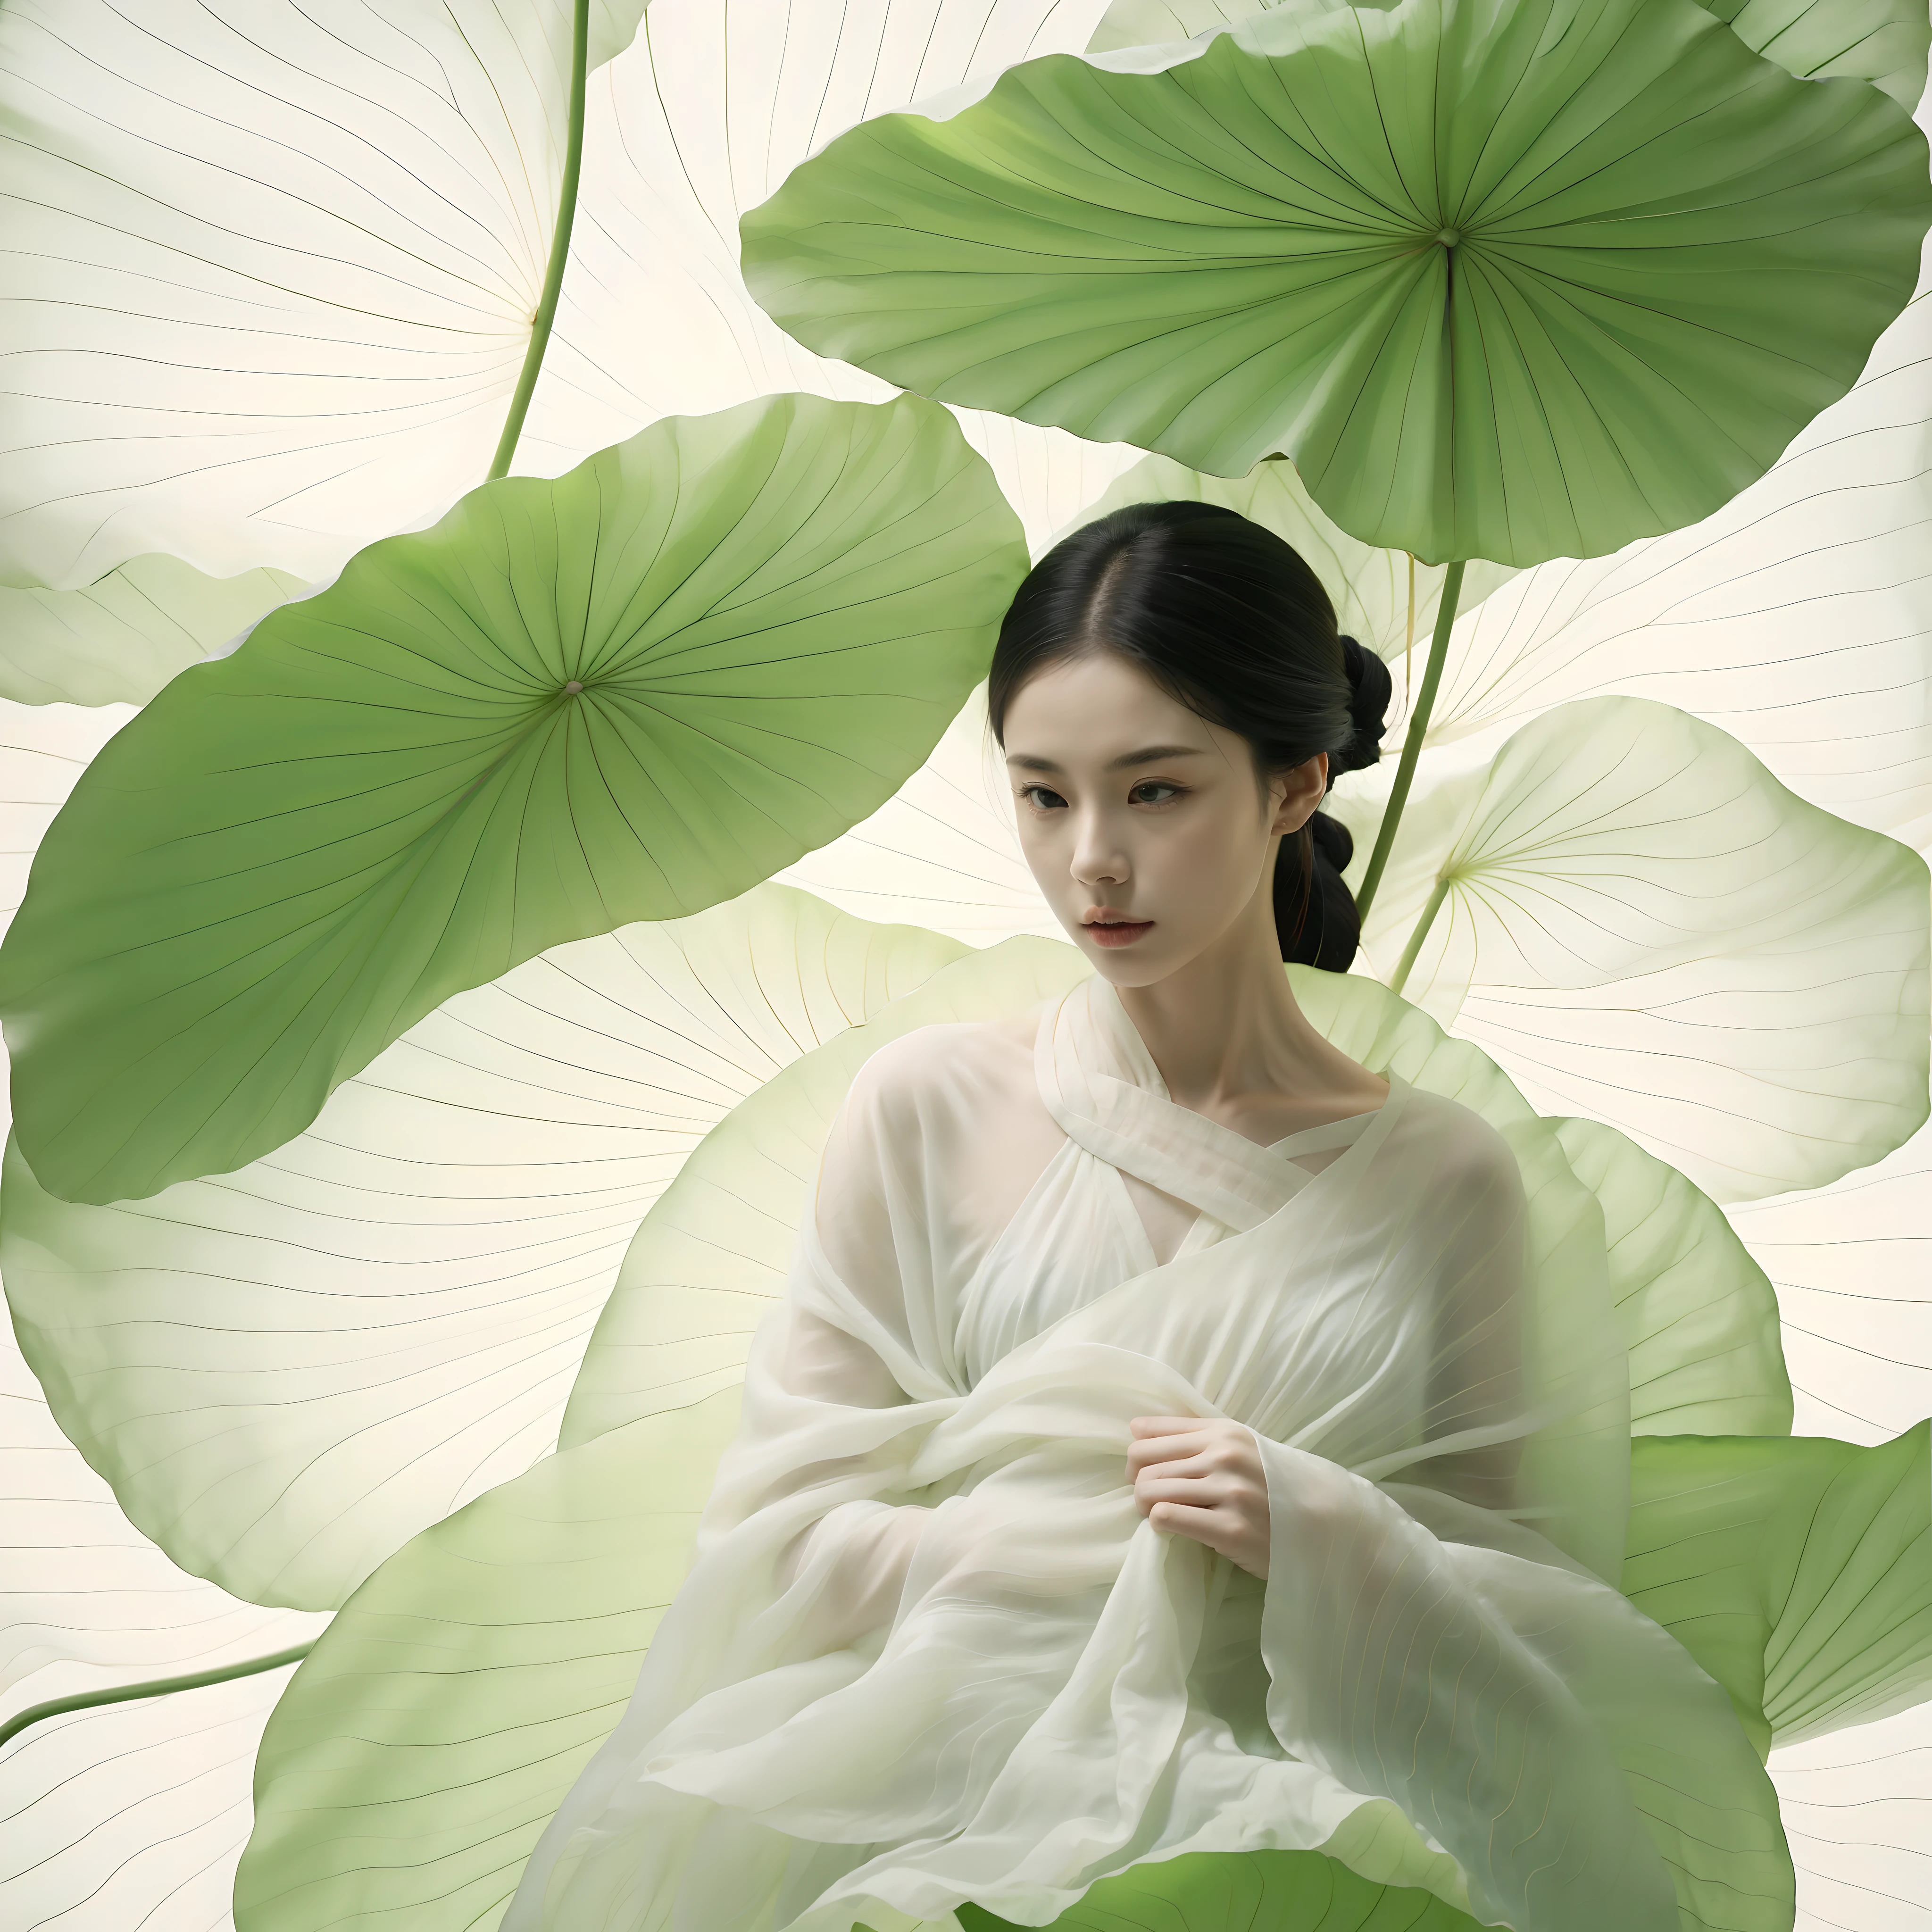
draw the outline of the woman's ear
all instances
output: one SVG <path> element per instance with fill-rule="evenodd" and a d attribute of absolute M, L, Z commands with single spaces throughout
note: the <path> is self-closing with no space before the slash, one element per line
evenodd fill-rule
<path fill-rule="evenodd" d="M 1276 806 L 1270 832 L 1289 834 L 1299 830 L 1312 817 L 1325 796 L 1328 784 L 1328 754 L 1320 752 L 1301 763 L 1276 775 L 1270 788 Z"/>

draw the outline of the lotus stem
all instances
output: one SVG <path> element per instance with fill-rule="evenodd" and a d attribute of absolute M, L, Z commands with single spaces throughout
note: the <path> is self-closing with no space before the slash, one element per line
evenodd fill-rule
<path fill-rule="evenodd" d="M 271 1654 L 203 1671 L 77 1694 L 28 1706 L 0 1724 L 0 1747 L 40 1721 L 72 1712 L 122 1702 L 148 1699 L 177 1691 L 198 1688 L 276 1669 L 300 1661 L 315 1647 L 313 1640 Z"/>
<path fill-rule="evenodd" d="M 586 81 L 589 0 L 574 0 L 572 32 L 572 65 L 566 154 L 556 218 L 544 280 L 521 369 L 487 480 L 496 481 L 507 475 L 519 442 L 526 412 L 549 342 L 568 259 L 580 177 Z"/>
<path fill-rule="evenodd" d="M 1407 606 L 1404 659 L 1405 691 L 1412 688 L 1412 651 L 1414 638 L 1416 608 L 1416 560 L 1413 554 L 1406 554 L 1407 566 Z"/>
<path fill-rule="evenodd" d="M 1432 892 L 1408 940 L 1395 973 L 1388 983 L 1391 992 L 1401 994 L 1418 956 L 1424 941 L 1446 896 L 1450 882 L 1448 875 L 1439 876 Z"/>
<path fill-rule="evenodd" d="M 1360 914 L 1366 920 L 1378 887 L 1412 784 L 1442 674 L 1466 567 L 1463 560 L 1448 564 L 1442 584 L 1436 623 L 1422 684 L 1408 718 L 1396 778 L 1360 888 L 1354 894 Z"/>

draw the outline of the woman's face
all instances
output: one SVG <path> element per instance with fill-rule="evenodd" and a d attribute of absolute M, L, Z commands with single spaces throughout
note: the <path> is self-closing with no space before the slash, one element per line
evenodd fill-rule
<path fill-rule="evenodd" d="M 1029 679 L 1010 700 L 1004 720 L 1004 749 L 1022 849 L 1048 904 L 1102 976 L 1118 986 L 1146 986 L 1165 978 L 1220 941 L 1272 945 L 1272 868 L 1280 836 L 1300 828 L 1318 806 L 1325 787 L 1327 759 L 1322 754 L 1274 779 L 1264 796 L 1247 740 L 1197 716 L 1120 656 L 1102 649 L 1057 662 Z"/>

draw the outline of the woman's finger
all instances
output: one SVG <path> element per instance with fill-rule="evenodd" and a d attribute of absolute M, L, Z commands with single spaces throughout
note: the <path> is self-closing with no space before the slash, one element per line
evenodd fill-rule
<path fill-rule="evenodd" d="M 1136 1500 L 1144 1509 L 1156 1502 L 1166 1500 L 1202 1508 L 1222 1508 L 1234 1499 L 1230 1486 L 1210 1473 L 1194 1477 L 1171 1476 L 1164 1473 L 1157 1477 L 1144 1477 L 1135 1484 Z"/>
<path fill-rule="evenodd" d="M 1154 1506 L 1148 1516 L 1152 1526 L 1162 1533 L 1180 1534 L 1221 1552 L 1227 1526 L 1216 1512 L 1165 1500 Z"/>
<path fill-rule="evenodd" d="M 1150 1438 L 1132 1444 L 1127 1454 L 1127 1467 L 1131 1474 L 1148 1467 L 1169 1462 L 1192 1460 L 1203 1456 L 1210 1446 L 1208 1438 L 1198 1434 Z"/>

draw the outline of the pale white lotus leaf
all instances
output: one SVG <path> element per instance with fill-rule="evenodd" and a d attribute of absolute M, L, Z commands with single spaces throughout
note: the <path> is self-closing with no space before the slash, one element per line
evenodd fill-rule
<path fill-rule="evenodd" d="M 314 1637 L 326 1620 L 308 1612 L 261 1609 L 182 1571 L 127 1520 L 106 1485 L 62 1434 L 10 1331 L 0 1336 L 0 1719 L 50 1700 L 220 1666 L 281 1650 Z"/>
<path fill-rule="evenodd" d="M 136 557 L 88 586 L 68 590 L 0 586 L 0 698 L 23 704 L 143 704 L 179 671 L 224 650 L 273 608 L 304 592 L 304 580 L 284 572 L 262 568 L 224 579 L 211 577 L 177 558 L 156 554 Z"/>
<path fill-rule="evenodd" d="M 10 1147 L 0 1207 L 0 1264 L 22 1345 L 66 1434 L 110 1481 L 128 1516 L 184 1568 L 255 1603 L 332 1607 L 406 1538 L 548 1452 L 586 1340 L 637 1223 L 698 1141 L 738 1101 L 799 1056 L 910 990 L 966 949 L 932 934 L 866 926 L 800 893 L 770 884 L 698 916 L 564 945 L 442 1006 L 335 1094 L 310 1130 L 250 1166 L 103 1208 L 50 1197 Z"/>
<path fill-rule="evenodd" d="M 1730 1220 L 1774 1283 L 1783 1315 L 1785 1351 L 1794 1388 L 1796 1432 L 1870 1444 L 1888 1439 L 1932 1412 L 1932 1128 L 1926 1128 L 1885 1159 L 1822 1189 L 1732 1206 Z"/>
<path fill-rule="evenodd" d="M 92 757 L 134 713 L 132 706 L 118 704 L 86 707 L 59 704 L 30 706 L 0 700 L 0 932 L 10 922 L 24 892 L 32 860 L 46 830 Z"/>
<path fill-rule="evenodd" d="M 235 1870 L 252 1823 L 251 1782 L 262 1731 L 292 1671 L 286 1667 L 183 1694 L 86 1710 L 45 1720 L 14 1740 L 0 1763 L 0 1884 L 9 1928 L 37 1932 L 226 1932 Z"/>
<path fill-rule="evenodd" d="M 219 577 L 266 565 L 316 578 L 371 538 L 430 520 L 486 472 L 527 346 L 555 223 L 566 142 L 572 9 L 568 0 L 338 0 L 322 10 L 288 0 L 22 0 L 0 16 L 0 268 L 10 297 L 8 372 L 0 419 L 0 584 L 73 589 L 149 551 L 169 554 Z M 592 56 L 615 53 L 642 10 L 641 0 L 602 0 Z"/>
<path fill-rule="evenodd" d="M 1457 621 L 1430 732 L 1431 746 L 1461 740 L 1492 751 L 1502 736 L 1558 704 L 1618 692 L 1674 704 L 1723 727 L 1798 794 L 1846 818 L 1919 845 L 1932 836 L 1932 292 L 1923 290 L 1879 341 L 1859 384 L 1807 427 L 1772 470 L 1704 522 L 1589 561 L 1553 560 L 1522 573 Z"/>
<path fill-rule="evenodd" d="M 894 388 L 844 363 L 818 358 L 790 340 L 752 302 L 739 272 L 738 217 L 770 196 L 795 166 L 850 125 L 1022 60 L 1082 46 L 1106 0 L 862 0 L 832 8 L 803 0 L 656 0 L 628 52 L 592 78 L 586 117 L 584 178 L 557 320 L 516 460 L 520 471 L 553 475 L 662 415 L 712 412 L 760 394 L 792 390 L 874 402 Z M 1022 517 L 1034 550 L 1141 453 L 971 410 L 958 410 L 962 425 Z"/>
<path fill-rule="evenodd" d="M 1244 19 L 1270 10 L 1267 0 L 1113 0 L 1088 43 L 1087 52 L 1098 55 L 1127 48 L 1185 41 L 1197 34 L 1234 26 Z"/>
<path fill-rule="evenodd" d="M 1411 792 L 1376 896 L 1363 922 L 1362 947 L 1354 969 L 1393 982 L 1408 942 L 1436 890 L 1439 873 L 1474 816 L 1488 780 L 1492 760 L 1460 746 L 1425 750 L 1419 758 Z M 1344 876 L 1352 890 L 1358 890 L 1397 773 L 1397 758 L 1386 754 L 1376 766 L 1341 776 L 1322 808 L 1348 829 L 1354 842 L 1354 857 Z M 1405 983 L 1406 994 L 1426 1007 L 1423 982 L 1412 970 Z"/>
<path fill-rule="evenodd" d="M 1772 1751 L 1768 1762 L 1796 1868 L 1798 1908 L 1794 1932 L 1932 1932 L 1932 1703 L 1924 1703 L 1889 1718 Z"/>
<path fill-rule="evenodd" d="M 1928 878 L 1924 862 L 1902 844 L 1806 804 L 1721 730 L 1672 708 L 1635 698 L 1610 697 L 1558 706 L 1516 734 L 1495 758 L 1472 803 L 1474 774 L 1444 758 L 1440 796 L 1426 752 L 1395 845 L 1402 870 L 1364 936 L 1372 968 L 1441 1022 L 1485 1048 L 1544 1113 L 1577 1114 L 1617 1126 L 1722 1202 L 1825 1185 L 1900 1146 L 1927 1114 Z M 1357 818 L 1358 880 L 1376 813 Z M 1412 924 L 1407 915 L 1423 884 L 1435 882 Z"/>
<path fill-rule="evenodd" d="M 927 760 L 885 805 L 830 844 L 807 855 L 776 876 L 780 882 L 801 886 L 860 919 L 923 926 L 978 946 L 1024 934 L 1060 940 L 1066 936 L 1043 899 L 1018 843 L 1012 788 L 988 728 L 984 684 L 976 689 Z"/>
<path fill-rule="evenodd" d="M 1674 1168 L 1644 1152 L 1625 1136 L 1598 1121 L 1568 1118 L 1555 1122 L 1558 1140 L 1575 1175 L 1598 1198 L 1604 1210 L 1611 1288 L 1628 1347 L 1632 1435 L 1783 1435 L 1791 1429 L 1793 1399 L 1780 1343 L 1779 1304 L 1766 1275 L 1715 1204 Z"/>

